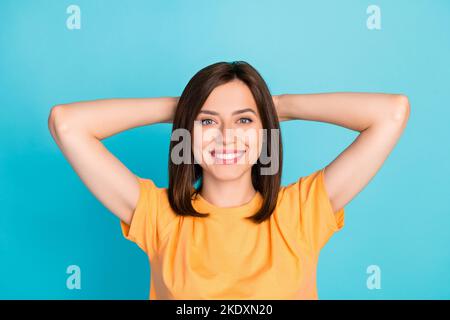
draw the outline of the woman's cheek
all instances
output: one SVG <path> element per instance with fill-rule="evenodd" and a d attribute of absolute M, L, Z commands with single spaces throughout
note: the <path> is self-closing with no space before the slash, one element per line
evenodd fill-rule
<path fill-rule="evenodd" d="M 257 160 L 259 156 L 259 145 L 258 141 L 254 141 L 253 139 L 249 145 L 248 163 L 253 165 Z"/>
<path fill-rule="evenodd" d="M 206 141 L 205 141 L 203 145 L 203 163 L 208 166 L 213 164 L 214 160 L 210 152 L 208 151 L 212 148 L 211 143 L 212 142 Z"/>
<path fill-rule="evenodd" d="M 258 159 L 262 149 L 262 138 L 261 131 L 263 131 L 258 129 L 260 128 L 252 128 L 252 134 L 249 136 L 250 138 L 248 142 L 248 147 L 249 151 L 248 158 L 248 162 L 253 165 L 253 164 L 257 162 L 257 158 Z"/>
<path fill-rule="evenodd" d="M 195 159 L 198 164 L 202 164 L 203 162 L 203 144 L 202 135 L 198 132 L 194 132 L 193 137 L 193 149 L 194 157 Z"/>

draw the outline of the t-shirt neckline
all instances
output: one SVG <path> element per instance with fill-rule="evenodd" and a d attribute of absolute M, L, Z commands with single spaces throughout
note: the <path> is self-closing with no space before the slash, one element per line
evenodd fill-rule
<path fill-rule="evenodd" d="M 245 216 L 250 216 L 254 214 L 259 208 L 262 203 L 263 198 L 260 192 L 256 190 L 256 192 L 252 199 L 248 202 L 244 204 L 239 206 L 227 207 L 220 207 L 213 204 L 208 201 L 198 193 L 196 195 L 194 198 L 193 203 L 197 211 L 204 213 L 210 213 L 210 215 L 223 217 L 230 216 L 238 217 Z"/>

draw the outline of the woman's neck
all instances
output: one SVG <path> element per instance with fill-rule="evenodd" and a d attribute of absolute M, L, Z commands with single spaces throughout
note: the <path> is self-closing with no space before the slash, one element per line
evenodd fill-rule
<path fill-rule="evenodd" d="M 200 194 L 202 197 L 210 203 L 218 207 L 234 207 L 243 205 L 251 201 L 255 195 L 256 191 L 252 183 L 251 174 L 251 170 L 239 177 L 239 178 L 232 180 L 220 180 L 208 174 L 204 174 L 202 181 L 202 186 Z"/>

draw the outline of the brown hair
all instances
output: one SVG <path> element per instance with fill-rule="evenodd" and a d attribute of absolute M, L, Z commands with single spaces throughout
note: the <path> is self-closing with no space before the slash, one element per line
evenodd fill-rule
<path fill-rule="evenodd" d="M 251 169 L 253 187 L 262 194 L 264 200 L 260 209 L 255 215 L 246 218 L 256 223 L 260 223 L 269 218 L 276 206 L 278 194 L 281 182 L 282 166 L 282 151 L 281 134 L 278 135 L 278 142 L 279 150 L 271 150 L 272 143 L 270 129 L 280 129 L 277 113 L 267 85 L 258 71 L 245 61 L 235 61 L 233 62 L 217 62 L 198 71 L 190 80 L 180 96 L 173 120 L 172 134 L 176 129 L 185 129 L 189 131 L 192 137 L 194 122 L 204 103 L 214 88 L 238 78 L 245 83 L 251 91 L 256 103 L 260 116 L 263 128 L 268 130 L 268 134 L 264 135 L 263 150 L 267 150 L 267 156 L 271 158 L 273 152 L 278 158 L 279 168 L 275 174 L 269 175 L 260 175 L 259 172 L 264 165 L 258 159 Z M 171 155 L 176 142 L 171 139 L 169 151 L 169 177 L 168 196 L 170 204 L 175 213 L 183 216 L 208 217 L 210 213 L 200 213 L 195 210 L 191 202 L 194 196 L 200 192 L 202 187 L 202 167 L 194 161 L 193 151 L 190 156 L 191 161 L 188 163 L 174 164 Z M 201 185 L 196 189 L 192 186 L 199 181 Z"/>

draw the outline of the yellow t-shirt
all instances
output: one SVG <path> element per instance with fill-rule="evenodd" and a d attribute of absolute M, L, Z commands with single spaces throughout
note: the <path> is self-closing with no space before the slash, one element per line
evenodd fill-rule
<path fill-rule="evenodd" d="M 262 195 L 258 192 L 251 201 L 239 207 L 225 208 L 216 207 L 199 195 L 191 201 L 198 212 L 210 212 L 210 217 L 204 218 L 177 216 L 170 207 L 167 194 L 167 188 L 159 188 L 149 179 L 138 177 L 141 186 L 139 199 L 130 226 L 120 220 L 123 236 L 134 242 L 148 255 L 151 267 L 150 300 L 159 299 L 260 299 L 318 299 L 316 284 L 316 274 L 319 252 L 334 232 L 340 230 L 344 224 L 344 207 L 334 214 L 325 188 L 323 168 L 290 184 L 280 188 L 276 208 L 269 219 L 258 225 L 244 219 L 256 212 L 262 202 Z"/>

